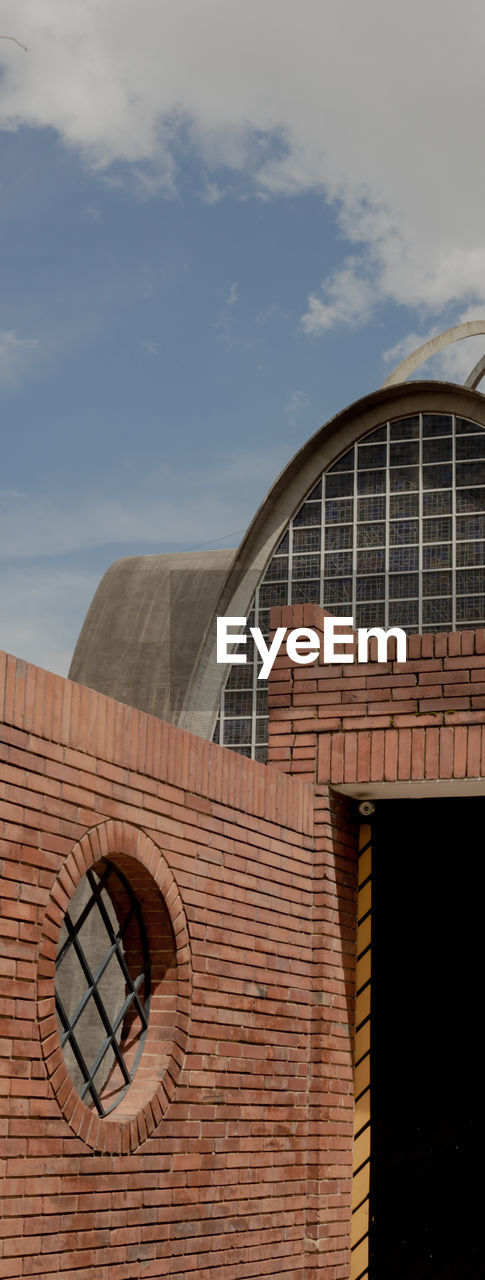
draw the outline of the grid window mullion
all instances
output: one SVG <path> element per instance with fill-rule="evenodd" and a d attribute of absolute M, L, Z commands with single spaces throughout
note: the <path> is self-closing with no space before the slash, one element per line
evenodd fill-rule
<path fill-rule="evenodd" d="M 388 420 L 387 425 L 386 475 L 385 524 L 385 611 L 384 626 L 387 628 L 389 624 L 389 597 L 390 593 L 389 586 L 390 539 L 390 432 L 390 423 Z"/>
<path fill-rule="evenodd" d="M 358 535 L 358 446 L 354 446 L 354 482 L 353 495 L 352 550 L 353 560 L 352 583 L 352 592 L 351 615 L 356 625 L 357 603 L 357 557 Z"/>
<path fill-rule="evenodd" d="M 320 577 L 319 600 L 320 607 L 323 607 L 324 597 L 325 558 L 326 552 L 326 536 L 325 513 L 326 490 L 325 481 L 325 473 L 322 473 L 321 480 L 322 503 L 321 514 L 321 526 L 320 553 L 321 557 L 320 570 Z"/>
<path fill-rule="evenodd" d="M 287 604 L 291 604 L 291 586 L 293 578 L 293 521 L 290 521 L 289 530 L 288 568 L 287 600 Z"/>
<path fill-rule="evenodd" d="M 456 630 L 456 417 L 453 413 L 452 420 L 452 630 Z"/>
<path fill-rule="evenodd" d="M 225 741 L 225 691 L 226 685 L 224 685 L 222 690 L 219 707 L 219 740 L 222 745 Z"/>
<path fill-rule="evenodd" d="M 252 640 L 253 646 L 252 700 L 251 721 L 251 758 L 255 760 L 256 742 L 256 714 L 258 685 L 257 681 L 258 675 L 258 654 L 254 640 Z M 259 626 L 259 589 L 256 590 L 254 607 L 255 617 L 255 626 Z M 291 551 L 292 543 L 292 525 L 290 525 L 289 544 L 290 548 L 289 561 L 289 565 L 291 565 L 292 557 Z M 289 572 L 289 582 L 291 582 L 290 570 Z"/>
<path fill-rule="evenodd" d="M 419 414 L 419 487 L 418 510 L 418 572 L 419 576 L 418 601 L 418 630 L 421 634 L 423 623 L 423 415 Z"/>
<path fill-rule="evenodd" d="M 326 566 L 327 540 L 326 511 L 326 480 L 325 473 L 322 474 L 322 506 L 321 529 L 321 562 L 320 585 L 320 594 L 319 599 L 321 608 L 324 604 L 324 589 Z"/>

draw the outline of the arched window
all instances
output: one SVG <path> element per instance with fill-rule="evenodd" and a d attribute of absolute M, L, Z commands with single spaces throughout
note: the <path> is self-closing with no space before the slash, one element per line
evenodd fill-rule
<path fill-rule="evenodd" d="M 485 625 L 485 430 L 473 421 L 450 414 L 425 413 L 386 422 L 362 438 L 332 463 L 312 488 L 290 522 L 266 570 L 253 601 L 249 623 L 268 633 L 270 606 L 314 601 L 338 616 L 353 615 L 355 626 L 401 626 L 411 633 L 460 630 Z M 232 666 L 222 696 L 215 740 L 255 759 L 267 760 L 267 682 L 259 681 L 253 643 L 247 641 L 248 664 Z"/>

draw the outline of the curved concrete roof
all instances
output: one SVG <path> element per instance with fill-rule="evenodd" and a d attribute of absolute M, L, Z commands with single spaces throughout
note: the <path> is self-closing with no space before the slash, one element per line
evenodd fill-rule
<path fill-rule="evenodd" d="M 485 397 L 479 392 L 453 384 L 430 381 L 416 381 L 381 388 L 344 409 L 311 437 L 279 475 L 257 512 L 238 550 L 208 551 L 120 559 L 110 567 L 99 586 L 85 620 L 72 661 L 70 678 L 173 722 L 206 738 L 212 735 L 226 669 L 216 662 L 216 615 L 247 616 L 252 597 L 288 523 L 325 468 L 360 437 L 388 419 L 421 412 L 452 412 L 472 418 L 485 428 Z"/>
<path fill-rule="evenodd" d="M 85 619 L 74 653 L 69 674 L 70 678 L 137 708 L 177 723 L 199 650 L 235 553 L 226 549 L 123 558 L 113 563 L 100 582 Z"/>

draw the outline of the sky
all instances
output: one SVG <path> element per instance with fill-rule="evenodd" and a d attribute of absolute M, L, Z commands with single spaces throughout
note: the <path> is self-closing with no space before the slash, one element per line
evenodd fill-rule
<path fill-rule="evenodd" d="M 0 648 L 65 675 L 86 610 L 105 569 L 120 556 L 237 545 L 276 475 L 308 437 L 338 410 L 380 385 L 408 350 L 463 319 L 485 317 L 485 168 L 483 164 L 485 9 L 480 0 L 406 0 L 139 0 L 3 0 L 0 19 L 0 380 L 2 455 L 0 486 Z M 429 362 L 420 375 L 462 382 L 485 349 L 485 338 L 472 338 Z"/>

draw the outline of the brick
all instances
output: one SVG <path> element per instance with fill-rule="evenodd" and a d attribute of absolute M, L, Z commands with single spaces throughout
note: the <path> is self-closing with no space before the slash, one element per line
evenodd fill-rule
<path fill-rule="evenodd" d="M 385 736 L 384 759 L 384 777 L 386 781 L 393 781 L 397 779 L 398 739 L 398 734 L 396 730 L 389 730 Z"/>
<path fill-rule="evenodd" d="M 468 777 L 480 777 L 481 753 L 481 725 L 470 725 L 468 732 L 466 773 Z"/>
<path fill-rule="evenodd" d="M 454 731 L 454 763 L 453 776 L 457 778 L 464 778 L 466 775 L 467 753 L 467 728 L 464 726 L 458 726 Z"/>
<path fill-rule="evenodd" d="M 398 746 L 398 768 L 397 775 L 399 780 L 409 780 L 411 775 L 411 729 L 404 729 L 399 733 Z"/>

